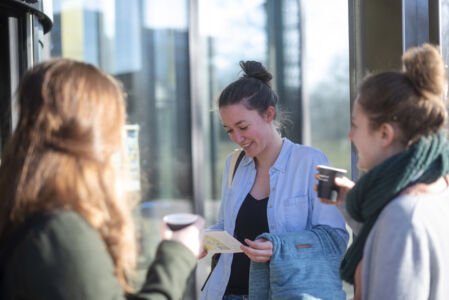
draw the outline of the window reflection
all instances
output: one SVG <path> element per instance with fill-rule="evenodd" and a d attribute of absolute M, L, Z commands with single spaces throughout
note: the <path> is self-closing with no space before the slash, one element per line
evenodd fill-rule
<path fill-rule="evenodd" d="M 449 0 L 440 0 L 440 18 L 439 22 L 440 28 L 439 26 L 440 32 L 440 41 L 442 56 L 446 64 L 446 69 L 449 64 L 449 8 Z M 447 76 L 449 81 L 449 70 L 445 70 L 447 71 Z M 446 95 L 448 95 L 448 89 L 446 86 Z"/>
<path fill-rule="evenodd" d="M 350 123 L 349 70 L 348 13 L 347 1 L 321 0 L 303 0 L 304 41 L 303 68 L 304 100 L 307 106 L 306 115 L 309 126 L 305 141 L 324 152 L 333 166 L 349 170 L 348 176 L 350 177 L 350 143 L 346 138 L 349 131 Z"/>

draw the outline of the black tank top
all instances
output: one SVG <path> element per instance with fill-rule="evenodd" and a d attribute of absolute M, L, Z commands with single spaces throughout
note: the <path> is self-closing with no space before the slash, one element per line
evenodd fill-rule
<path fill-rule="evenodd" d="M 244 241 L 245 237 L 247 239 L 254 240 L 259 235 L 268 231 L 267 208 L 268 198 L 257 200 L 248 193 L 241 207 L 237 216 L 234 233 L 234 237 L 242 243 L 242 244 L 247 245 Z M 233 258 L 230 276 L 225 294 L 248 295 L 249 273 L 250 259 L 243 253 L 234 253 Z"/>

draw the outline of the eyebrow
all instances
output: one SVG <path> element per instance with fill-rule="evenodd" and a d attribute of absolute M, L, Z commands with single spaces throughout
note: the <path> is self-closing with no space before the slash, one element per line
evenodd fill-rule
<path fill-rule="evenodd" d="M 247 121 L 243 120 L 242 120 L 237 122 L 236 121 L 235 126 L 237 126 L 242 123 Z M 223 126 L 224 127 L 230 127 L 224 124 L 223 125 Z"/>

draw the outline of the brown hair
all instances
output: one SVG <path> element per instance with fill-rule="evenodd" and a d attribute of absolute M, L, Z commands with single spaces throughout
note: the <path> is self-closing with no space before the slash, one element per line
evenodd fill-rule
<path fill-rule="evenodd" d="M 285 118 L 284 114 L 278 106 L 278 96 L 271 86 L 272 75 L 260 62 L 254 61 L 240 61 L 239 65 L 244 73 L 239 79 L 226 86 L 220 94 L 218 100 L 218 108 L 235 104 L 242 104 L 249 110 L 255 110 L 262 116 L 271 105 L 275 108 L 275 114 L 274 123 L 277 128 L 280 128 Z"/>
<path fill-rule="evenodd" d="M 385 72 L 367 77 L 361 84 L 358 102 L 369 117 L 371 129 L 377 129 L 382 123 L 393 123 L 401 130 L 401 142 L 408 147 L 423 136 L 434 134 L 444 126 L 447 118 L 445 103 L 443 96 L 446 79 L 445 66 L 437 48 L 429 44 L 425 44 L 420 47 L 411 48 L 404 53 L 402 60 L 404 68 L 402 72 Z"/>
<path fill-rule="evenodd" d="M 8 231 L 21 223 L 33 213 L 60 210 L 72 210 L 84 217 L 101 235 L 114 262 L 116 275 L 123 288 L 129 292 L 130 288 L 127 282 L 135 267 L 136 253 L 134 230 L 128 204 L 121 196 L 115 184 L 120 173 L 113 161 L 122 148 L 122 129 L 125 122 L 125 108 L 122 90 L 115 79 L 91 65 L 66 59 L 57 59 L 42 63 L 25 73 L 19 88 L 19 119 L 17 127 L 4 153 L 0 170 L 0 192 L 2 199 L 0 203 L 0 239 L 4 238 Z"/>

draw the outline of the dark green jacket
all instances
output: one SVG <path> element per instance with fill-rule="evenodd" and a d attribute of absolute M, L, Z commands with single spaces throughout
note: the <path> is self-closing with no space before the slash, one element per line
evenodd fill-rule
<path fill-rule="evenodd" d="M 7 300 L 50 299 L 54 300 L 65 299 L 101 300 L 118 299 L 149 299 L 154 300 L 181 299 L 188 277 L 194 268 L 197 261 L 192 252 L 178 242 L 170 241 L 161 242 L 157 250 L 156 257 L 148 271 L 146 280 L 139 292 L 126 296 L 114 274 L 114 266 L 105 244 L 97 231 L 92 228 L 81 215 L 68 211 L 60 212 L 45 215 L 42 222 L 30 229 L 17 246 L 7 263 L 3 274 L 2 285 L 0 289 L 0 299 Z"/>

